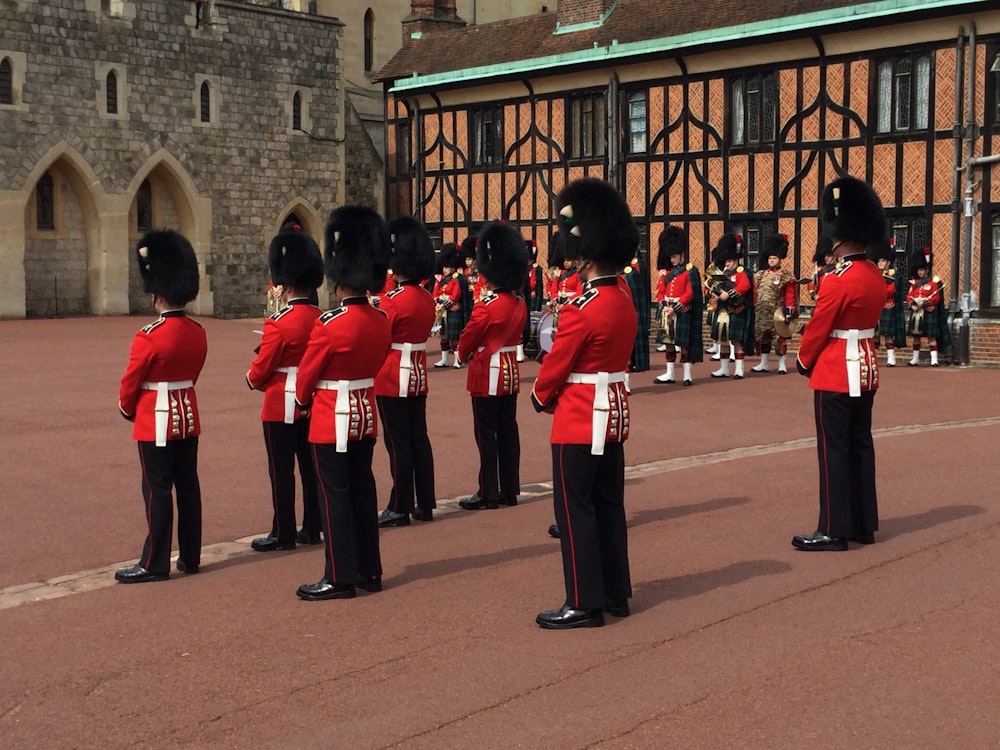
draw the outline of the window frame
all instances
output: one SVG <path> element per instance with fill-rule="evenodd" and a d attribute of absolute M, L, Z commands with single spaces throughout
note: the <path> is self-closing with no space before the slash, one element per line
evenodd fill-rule
<path fill-rule="evenodd" d="M 623 135 L 623 151 L 630 156 L 640 156 L 648 153 L 649 143 L 649 95 L 646 89 L 626 91 L 623 96 L 623 115 L 624 125 L 622 129 Z M 636 115 L 633 105 L 639 102 L 641 97 L 642 111 L 641 116 Z M 642 145 L 638 148 L 635 138 L 641 137 Z M 636 128 L 636 124 L 641 122 L 641 130 Z"/>
<path fill-rule="evenodd" d="M 931 51 L 909 51 L 890 56 L 877 58 L 872 66 L 874 78 L 873 84 L 875 101 L 873 131 L 876 136 L 882 137 L 921 133 L 933 130 L 933 104 L 934 56 Z M 920 92 L 922 87 L 926 87 L 925 98 L 921 101 Z M 905 84 L 905 97 L 901 90 Z M 921 63 L 927 66 L 921 70 Z"/>
<path fill-rule="evenodd" d="M 367 73 L 372 73 L 374 68 L 375 28 L 374 10 L 370 6 L 366 11 L 363 18 L 363 59 L 364 71 Z"/>
<path fill-rule="evenodd" d="M 730 218 L 731 232 L 742 236 L 742 256 L 739 263 L 752 274 L 759 270 L 759 261 L 760 253 L 767 239 L 779 233 L 777 218 L 773 218 L 765 216 L 738 216 Z"/>
<path fill-rule="evenodd" d="M 577 162 L 592 162 L 605 160 L 608 152 L 608 127 L 607 118 L 608 110 L 607 91 L 597 91 L 583 92 L 569 96 L 566 100 L 566 153 L 569 160 Z"/>
<path fill-rule="evenodd" d="M 14 106 L 14 64 L 12 60 L 9 56 L 5 55 L 0 60 L 0 105 L 10 106 Z"/>
<path fill-rule="evenodd" d="M 46 171 L 36 182 L 34 190 L 34 200 L 32 228 L 38 234 L 52 235 L 58 231 L 57 218 L 59 213 L 56 204 L 56 180 L 51 171 Z"/>
<path fill-rule="evenodd" d="M 486 168 L 499 167 L 503 162 L 505 146 L 504 141 L 504 125 L 503 108 L 500 104 L 471 109 L 469 113 L 470 143 L 470 159 L 473 166 Z"/>
<path fill-rule="evenodd" d="M 896 254 L 893 265 L 896 271 L 896 278 L 908 281 L 910 277 L 908 266 L 909 257 L 913 250 L 933 246 L 931 234 L 932 222 L 922 213 L 901 213 L 888 216 L 889 234 L 893 240 Z"/>
<path fill-rule="evenodd" d="M 727 137 L 731 147 L 738 149 L 753 149 L 772 146 L 778 139 L 778 114 L 780 110 L 780 91 L 778 70 L 757 70 L 730 76 L 727 80 L 726 94 L 728 99 Z"/>

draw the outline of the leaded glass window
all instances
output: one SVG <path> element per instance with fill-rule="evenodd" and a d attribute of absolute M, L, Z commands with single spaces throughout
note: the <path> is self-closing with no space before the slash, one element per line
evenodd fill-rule
<path fill-rule="evenodd" d="M 55 230 L 55 222 L 54 182 L 50 173 L 46 172 L 39 180 L 35 187 L 36 203 L 36 229 L 41 230 Z"/>
<path fill-rule="evenodd" d="M 905 55 L 893 59 L 880 61 L 877 68 L 877 132 L 883 133 L 925 130 L 930 126 L 930 101 L 931 59 L 929 55 Z"/>
<path fill-rule="evenodd" d="M 571 99 L 569 109 L 570 116 L 569 129 L 569 154 L 571 158 L 584 159 L 603 157 L 606 151 L 607 113 L 606 99 L 603 94 L 599 94 Z"/>
<path fill-rule="evenodd" d="M 778 94 L 777 76 L 773 73 L 751 75 L 734 79 L 730 86 L 731 99 L 730 104 L 732 120 L 731 141 L 733 145 L 753 145 L 763 143 L 773 143 L 776 138 L 777 126 Z"/>
<path fill-rule="evenodd" d="M 13 104 L 13 68 L 10 58 L 5 57 L 0 63 L 0 104 Z"/>
<path fill-rule="evenodd" d="M 628 95 L 627 103 L 628 107 L 628 152 L 632 154 L 644 153 L 647 148 L 647 131 L 648 127 L 647 104 L 647 97 L 645 92 L 633 92 Z"/>
<path fill-rule="evenodd" d="M 481 166 L 497 165 L 501 163 L 503 154 L 503 128 L 502 109 L 498 107 L 491 107 L 474 111 L 471 118 L 473 151 L 472 155 L 474 165 Z"/>

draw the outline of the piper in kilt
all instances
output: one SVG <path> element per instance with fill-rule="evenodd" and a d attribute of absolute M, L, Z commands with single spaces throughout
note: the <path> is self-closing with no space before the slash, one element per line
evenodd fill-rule
<path fill-rule="evenodd" d="M 464 275 L 457 269 L 460 259 L 459 251 L 452 244 L 443 246 L 441 255 L 442 275 L 433 292 L 436 303 L 436 311 L 444 314 L 444 321 L 441 330 L 441 359 L 433 365 L 437 368 L 448 367 L 448 354 L 454 353 L 454 368 L 460 368 L 461 364 L 457 355 L 457 343 L 466 322 L 463 303 L 467 288 Z"/>
<path fill-rule="evenodd" d="M 647 371 L 650 365 L 649 356 L 650 310 L 651 305 L 648 275 L 643 272 L 637 257 L 633 257 L 630 264 L 623 269 L 622 275 L 631 294 L 632 300 L 637 313 L 638 321 L 638 327 L 630 359 L 629 372 L 638 372 Z"/>
<path fill-rule="evenodd" d="M 660 235 L 657 262 L 661 274 L 658 290 L 660 320 L 664 321 L 666 372 L 654 378 L 655 383 L 664 384 L 675 383 L 675 363 L 679 352 L 683 370 L 683 386 L 692 386 L 692 362 L 701 362 L 703 358 L 703 347 L 701 330 L 703 299 L 700 275 L 692 263 L 686 263 L 689 250 L 687 234 L 680 228 L 670 225 Z"/>
<path fill-rule="evenodd" d="M 914 251 L 911 255 L 909 264 L 913 276 L 910 280 L 906 303 L 910 308 L 911 314 L 907 333 L 913 336 L 913 355 L 907 365 L 918 366 L 922 339 L 927 337 L 930 353 L 930 363 L 933 368 L 938 366 L 938 345 L 940 340 L 947 346 L 950 342 L 950 332 L 947 325 L 947 315 L 944 305 L 944 283 L 936 276 L 930 278 L 931 264 L 930 247 L 921 251 Z"/>
<path fill-rule="evenodd" d="M 744 350 L 753 347 L 752 296 L 752 278 L 749 273 L 739 262 L 743 237 L 736 234 L 726 234 L 721 238 L 715 250 L 716 263 L 722 263 L 722 277 L 714 281 L 711 293 L 717 304 L 717 312 L 713 330 L 713 339 L 720 343 L 724 340 L 729 341 L 735 354 L 735 379 L 742 379 L 744 375 Z M 710 374 L 716 378 L 724 378 L 729 376 L 729 361 L 723 358 L 719 369 Z"/>
<path fill-rule="evenodd" d="M 798 315 L 798 285 L 796 277 L 781 266 L 782 260 L 788 255 L 788 235 L 780 234 L 766 238 L 761 256 L 762 266 L 754 276 L 754 288 L 755 316 L 754 335 L 757 348 L 760 354 L 760 364 L 750 369 L 754 372 L 769 372 L 769 358 L 773 347 L 778 351 L 778 373 L 787 374 L 787 347 L 791 332 L 786 326 Z M 779 331 L 775 316 L 779 311 L 784 323 L 784 331 Z"/>
<path fill-rule="evenodd" d="M 875 252 L 876 265 L 882 273 L 885 286 L 885 299 L 876 334 L 876 346 L 880 336 L 885 341 L 886 353 L 886 366 L 895 367 L 895 348 L 896 342 L 906 343 L 904 309 L 906 290 L 903 284 L 897 282 L 893 265 L 895 254 L 894 240 L 890 237 L 887 243 Z"/>

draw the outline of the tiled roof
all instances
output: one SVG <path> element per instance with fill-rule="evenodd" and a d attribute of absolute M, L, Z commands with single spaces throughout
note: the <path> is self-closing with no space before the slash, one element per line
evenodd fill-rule
<path fill-rule="evenodd" d="M 569 55 L 597 47 L 606 47 L 615 42 L 619 44 L 638 43 L 736 27 L 748 24 L 760 24 L 806 14 L 836 11 L 849 16 L 854 8 L 863 18 L 865 8 L 892 6 L 895 19 L 915 8 L 927 13 L 930 4 L 925 0 L 752 0 L 618 0 L 618 4 L 602 26 L 556 35 L 558 13 L 552 12 L 476 26 L 454 27 L 423 34 L 422 38 L 408 41 L 378 73 L 379 80 L 399 79 L 416 74 L 423 76 L 490 66 L 496 69 L 507 63 Z M 989 0 L 970 0 L 966 3 L 940 2 L 940 7 L 951 6 L 946 12 L 953 13 L 963 8 L 990 6 Z"/>

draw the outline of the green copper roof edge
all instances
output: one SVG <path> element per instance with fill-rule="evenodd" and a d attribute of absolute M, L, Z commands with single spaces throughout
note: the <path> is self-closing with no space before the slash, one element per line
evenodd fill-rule
<path fill-rule="evenodd" d="M 562 25 L 557 21 L 556 28 L 554 34 L 559 35 L 577 32 L 578 31 L 601 27 L 617 6 L 619 0 L 614 0 L 613 4 L 605 11 L 597 21 L 574 24 Z"/>
<path fill-rule="evenodd" d="M 682 48 L 708 43 L 719 43 L 761 34 L 771 35 L 824 27 L 847 21 L 872 19 L 903 12 L 912 12 L 929 9 L 936 10 L 958 5 L 979 4 L 988 5 L 992 0 L 878 0 L 877 2 L 825 11 L 820 11 L 777 19 L 683 34 L 651 40 L 606 46 L 532 59 L 425 75 L 415 73 L 407 77 L 396 79 L 389 91 L 395 93 L 443 85 L 450 85 L 562 67 L 577 64 L 613 60 L 637 55 L 676 51 Z"/>

